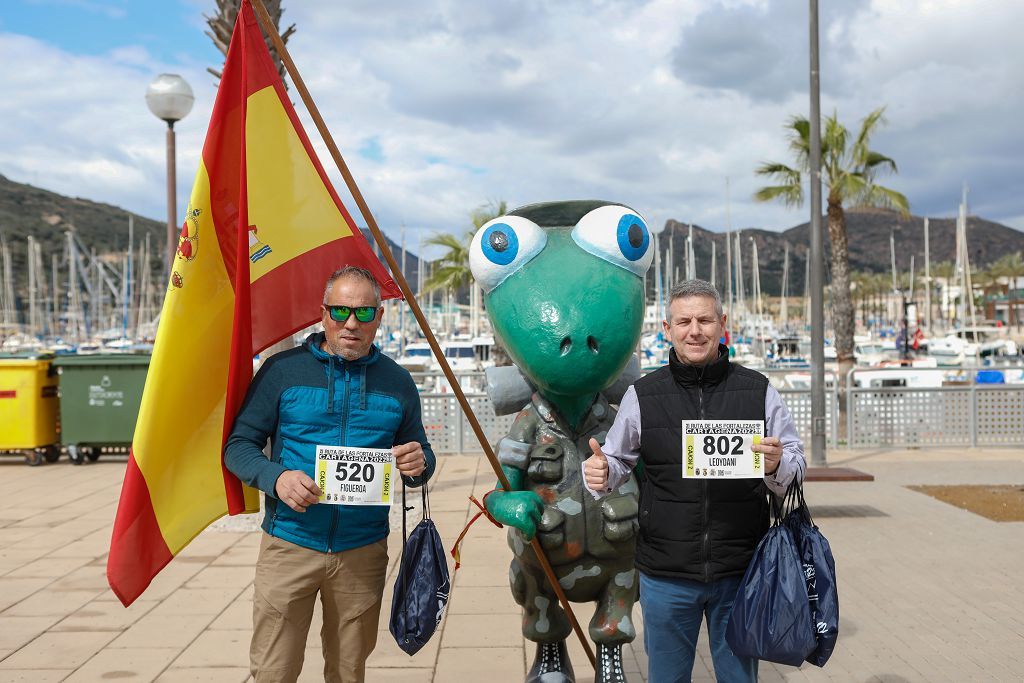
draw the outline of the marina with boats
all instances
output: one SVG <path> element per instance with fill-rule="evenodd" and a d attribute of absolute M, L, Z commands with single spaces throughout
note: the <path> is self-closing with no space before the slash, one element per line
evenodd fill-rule
<path fill-rule="evenodd" d="M 826 333 L 824 350 L 828 442 L 834 445 L 1021 445 L 1024 432 L 1024 360 L 1021 355 L 1024 276 L 1007 275 L 982 287 L 968 256 L 966 207 L 962 204 L 957 229 L 957 261 L 949 271 L 932 275 L 926 250 L 922 279 L 910 257 L 909 271 L 898 271 L 895 241 L 890 239 L 891 287 L 869 289 L 867 281 L 854 281 L 853 294 L 858 303 L 852 367 L 841 377 L 833 337 Z M 92 357 L 104 368 L 117 356 L 137 357 L 133 372 L 145 371 L 159 321 L 162 276 L 148 236 L 135 242 L 130 216 L 127 222 L 127 248 L 120 253 L 97 254 L 68 230 L 62 249 L 45 264 L 40 243 L 30 236 L 27 240 L 28 291 L 15 293 L 10 242 L 0 239 L 0 353 L 9 359 L 59 359 L 49 374 L 65 373 L 59 357 Z M 671 285 L 685 278 L 705 277 L 720 289 L 728 321 L 725 342 L 734 361 L 763 372 L 784 395 L 802 434 L 810 435 L 810 351 L 808 278 L 804 275 L 802 295 L 793 294 L 793 256 L 801 247 L 784 242 L 780 295 L 767 295 L 762 286 L 762 252 L 755 237 L 741 230 L 712 235 L 673 222 L 655 238 L 655 260 L 648 278 L 648 299 L 635 364 L 640 375 L 667 363 L 670 346 L 661 331 Z M 448 363 L 488 435 L 496 440 L 508 429 L 512 416 L 498 414 L 489 392 L 492 371 L 510 363 L 489 325 L 479 291 L 472 282 L 460 291 L 425 287 L 433 265 L 407 253 L 402 240 L 401 265 L 415 263 L 417 297 Z M 436 452 L 458 452 L 474 448 L 474 438 L 447 378 L 402 301 L 386 301 L 377 344 L 412 374 L 421 392 L 425 424 Z M 58 458 L 63 451 L 75 463 L 127 449 L 134 417 L 119 416 L 120 434 L 89 442 L 63 440 L 55 423 L 33 448 L 0 443 L 0 450 L 23 454 L 34 464 Z M 263 354 L 300 343 L 317 324 Z M 117 407 L 119 412 L 137 410 L 137 397 Z M 67 395 L 54 380 L 45 396 Z M 1006 290 L 1002 298 L 992 296 L 993 284 Z"/>

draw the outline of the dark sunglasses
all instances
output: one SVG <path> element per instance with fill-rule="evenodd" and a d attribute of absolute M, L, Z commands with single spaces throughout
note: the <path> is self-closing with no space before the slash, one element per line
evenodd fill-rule
<path fill-rule="evenodd" d="M 323 304 L 328 311 L 331 319 L 337 322 L 342 323 L 346 322 L 354 312 L 357 321 L 364 323 L 368 323 L 374 320 L 377 314 L 378 308 L 375 306 L 364 306 L 352 307 L 344 305 L 333 305 Z"/>

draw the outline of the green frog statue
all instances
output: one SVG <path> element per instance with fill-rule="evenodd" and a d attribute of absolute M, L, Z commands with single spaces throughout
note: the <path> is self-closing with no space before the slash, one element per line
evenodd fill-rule
<path fill-rule="evenodd" d="M 500 367 L 487 378 L 497 409 L 520 395 L 515 422 L 498 447 L 498 456 L 512 489 L 491 491 L 483 501 L 492 518 L 509 527 L 508 540 L 513 553 L 509 576 L 513 597 L 524 609 L 523 636 L 537 644 L 536 658 L 527 676 L 526 683 L 573 683 L 575 679 L 565 644 L 572 628 L 528 543 L 536 534 L 569 601 L 597 603 L 588 633 L 597 646 L 597 683 L 624 683 L 621 647 L 636 637 L 631 612 L 638 593 L 638 577 L 634 562 L 639 487 L 632 477 L 613 493 L 597 501 L 583 486 L 582 463 L 591 454 L 590 439 L 603 443 L 614 417 L 607 395 L 618 401 L 629 382 L 619 380 L 632 358 L 639 339 L 644 312 L 644 278 L 654 251 L 649 230 L 639 214 L 625 205 L 602 201 L 565 201 L 524 206 L 491 221 L 478 230 L 469 249 L 472 275 L 482 288 L 491 325 L 518 370 Z M 515 372 L 526 393 L 496 386 L 503 369 Z"/>

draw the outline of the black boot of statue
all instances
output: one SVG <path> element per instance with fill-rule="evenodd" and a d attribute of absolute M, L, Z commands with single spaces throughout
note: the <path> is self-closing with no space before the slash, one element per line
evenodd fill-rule
<path fill-rule="evenodd" d="M 555 643 L 538 643 L 535 660 L 526 677 L 525 683 L 575 683 L 574 673 L 567 652 L 566 644 L 563 640 Z"/>
<path fill-rule="evenodd" d="M 627 683 L 623 670 L 621 645 L 606 645 L 598 644 L 596 656 L 597 662 L 597 668 L 594 683 Z"/>

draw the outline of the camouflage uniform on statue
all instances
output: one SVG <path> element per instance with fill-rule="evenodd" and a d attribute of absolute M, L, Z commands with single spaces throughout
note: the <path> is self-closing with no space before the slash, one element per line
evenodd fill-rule
<path fill-rule="evenodd" d="M 519 370 L 503 367 L 489 373 L 488 383 L 498 411 L 513 403 L 520 411 L 509 433 L 499 444 L 498 455 L 513 490 L 497 490 L 485 496 L 485 506 L 494 519 L 509 526 L 509 544 L 514 554 L 510 571 L 512 593 L 524 610 L 523 636 L 539 645 L 527 683 L 570 683 L 575 680 L 564 643 L 572 628 L 528 543 L 536 534 L 569 601 L 597 603 L 588 632 L 597 645 L 597 683 L 624 682 L 620 647 L 635 637 L 631 611 L 639 589 L 634 560 L 639 488 L 632 478 L 607 497 L 597 501 L 583 487 L 582 463 L 591 453 L 589 438 L 602 443 L 615 415 L 605 395 L 617 402 L 629 381 L 615 383 L 628 364 L 639 339 L 644 309 L 644 277 L 654 251 L 645 222 L 629 207 L 598 201 L 572 201 L 525 206 L 491 221 L 476 233 L 469 258 L 475 279 L 482 287 L 493 329 Z M 515 374 L 521 389 L 508 380 L 509 371 Z"/>

